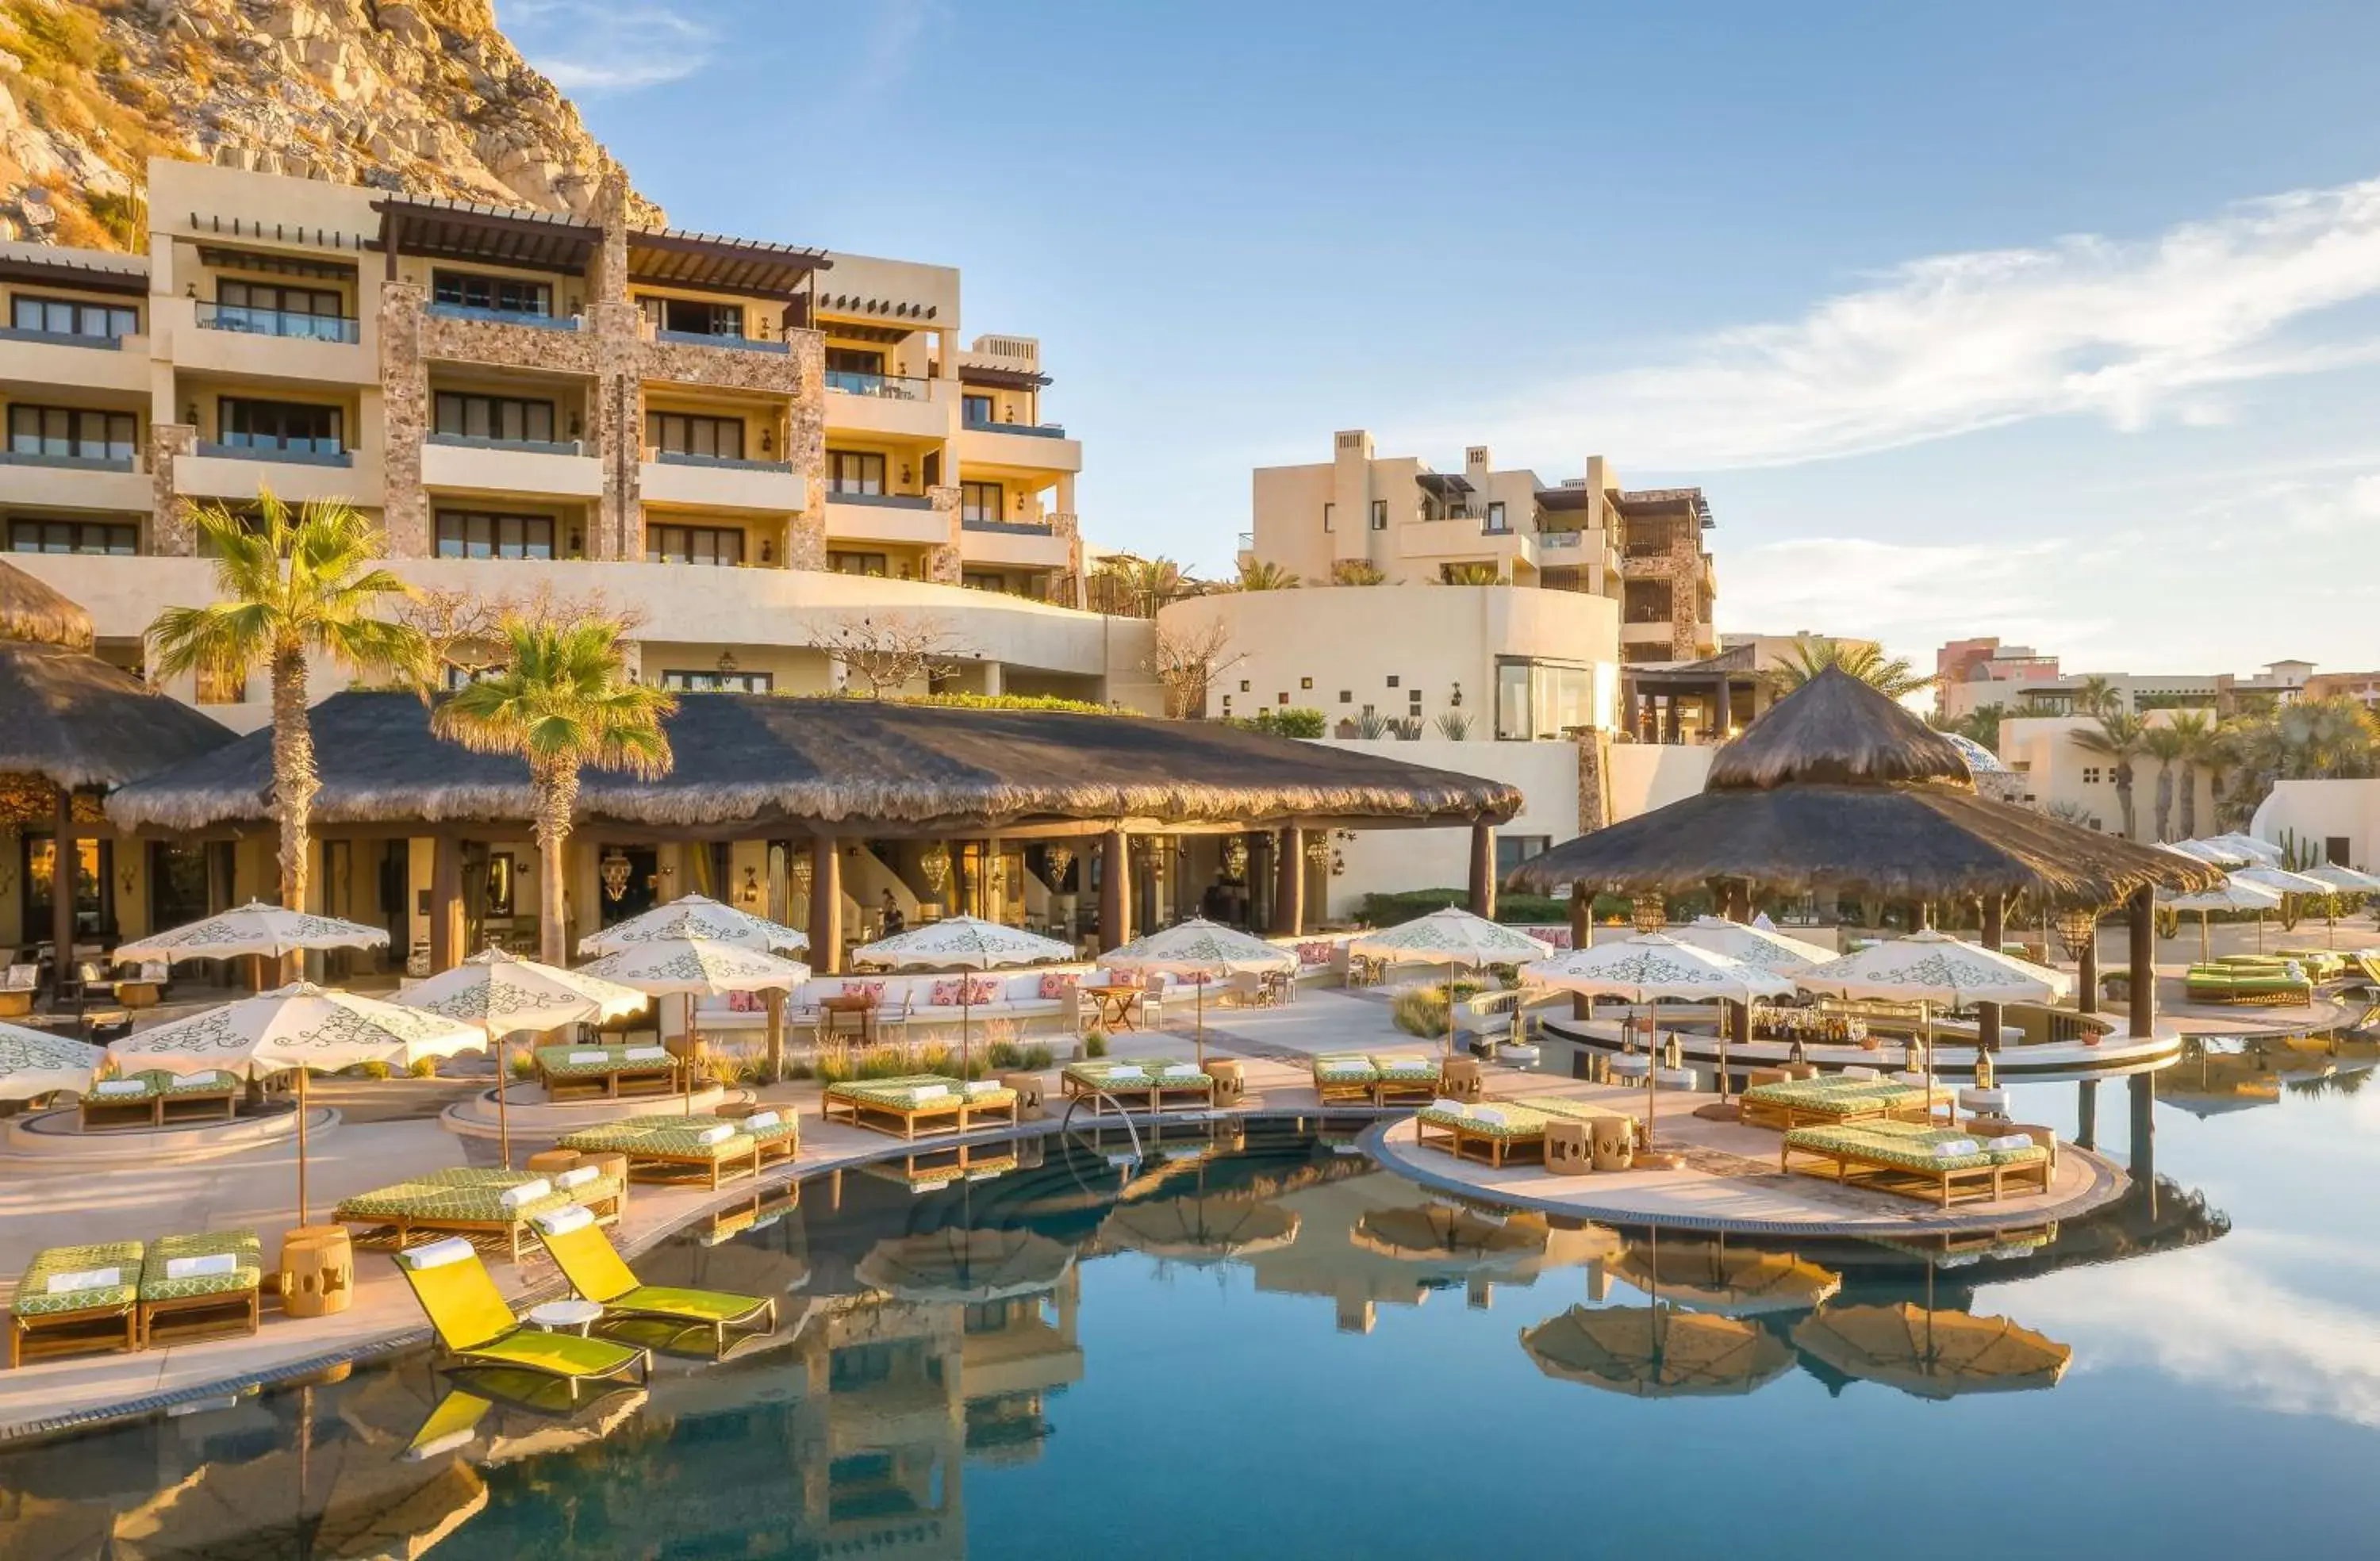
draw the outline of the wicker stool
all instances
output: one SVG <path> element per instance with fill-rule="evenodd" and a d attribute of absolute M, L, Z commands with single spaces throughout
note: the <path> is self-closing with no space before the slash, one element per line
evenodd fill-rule
<path fill-rule="evenodd" d="M 532 1154 L 526 1162 L 525 1169 L 532 1175 L 549 1177 L 576 1168 L 581 1161 L 579 1151 L 557 1148 Z"/>
<path fill-rule="evenodd" d="M 1440 1091 L 1448 1098 L 1465 1103 L 1475 1103 L 1484 1099 L 1484 1080 L 1481 1064 L 1478 1059 L 1470 1058 L 1451 1058 L 1442 1061 L 1439 1084 Z"/>
<path fill-rule="evenodd" d="M 1207 1065 L 1207 1071 L 1215 1081 L 1214 1104 L 1219 1107 L 1236 1106 L 1244 1100 L 1246 1093 L 1245 1064 L 1238 1061 L 1215 1061 Z"/>
<path fill-rule="evenodd" d="M 1634 1148 L 1634 1124 L 1632 1118 L 1596 1119 L 1591 1124 L 1591 1153 L 1593 1168 L 1597 1171 L 1621 1171 L 1629 1169 L 1633 1164 Z"/>
<path fill-rule="evenodd" d="M 285 1236 L 278 1265 L 282 1309 L 288 1316 L 307 1318 L 346 1312 L 353 1300 L 354 1267 L 351 1237 L 344 1225 L 296 1227 Z"/>
<path fill-rule="evenodd" d="M 1045 1086 L 1041 1075 L 1031 1072 L 1006 1072 L 997 1076 L 998 1083 L 1015 1093 L 1015 1119 L 1020 1121 L 1039 1119 L 1045 1115 Z"/>
<path fill-rule="evenodd" d="M 1590 1169 L 1589 1122 L 1582 1120 L 1558 1119 L 1547 1121 L 1543 1151 L 1544 1163 L 1548 1174 L 1579 1174 Z"/>

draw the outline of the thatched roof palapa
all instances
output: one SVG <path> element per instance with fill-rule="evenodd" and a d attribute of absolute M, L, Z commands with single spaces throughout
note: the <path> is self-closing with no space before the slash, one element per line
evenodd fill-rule
<path fill-rule="evenodd" d="M 9 564 L 0 563 L 0 640 L 62 647 L 82 652 L 91 652 L 96 643 L 92 622 L 84 609 L 42 581 Z"/>
<path fill-rule="evenodd" d="M 666 725 L 676 760 L 672 774 L 654 781 L 589 770 L 578 803 L 582 818 L 679 830 L 721 831 L 781 824 L 838 835 L 921 835 L 968 827 L 1023 832 L 1082 822 L 1146 821 L 1189 828 L 1288 823 L 1435 828 L 1506 821 L 1519 810 L 1522 796 L 1510 785 L 1214 724 L 1049 710 L 941 708 L 860 699 L 705 694 L 685 697 Z M 476 754 L 434 737 L 420 700 L 397 692 L 343 692 L 313 708 L 311 720 L 322 786 L 311 808 L 315 824 L 517 823 L 529 817 L 527 767 L 508 756 Z M 109 801 L 110 817 L 124 829 L 192 830 L 265 819 L 271 778 L 270 732 L 261 732 L 120 790 Z"/>
<path fill-rule="evenodd" d="M 1926 901 L 2031 892 L 2054 903 L 2100 907 L 2120 902 L 2143 887 L 2185 893 L 2219 880 L 2219 868 L 2065 823 L 2033 809 L 1979 796 L 1960 751 L 1899 704 L 1838 669 L 1830 669 L 1779 702 L 1715 756 L 1704 793 L 1568 841 L 1526 862 L 1508 880 L 1513 887 L 1544 891 L 1572 883 L 1616 892 L 1688 892 L 1718 880 L 1738 880 L 1789 893 L 1821 888 L 1894 900 Z"/>

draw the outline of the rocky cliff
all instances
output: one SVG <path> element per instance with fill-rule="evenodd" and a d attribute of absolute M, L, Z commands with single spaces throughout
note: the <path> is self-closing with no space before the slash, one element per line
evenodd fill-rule
<path fill-rule="evenodd" d="M 588 212 L 612 160 L 555 87 L 524 61 L 497 29 L 489 0 L 0 0 L 0 236 L 97 248 L 137 248 L 145 221 L 142 183 L 149 156 L 182 157 L 545 211 Z M 660 212 L 634 197 L 640 219 L 659 224 Z"/>

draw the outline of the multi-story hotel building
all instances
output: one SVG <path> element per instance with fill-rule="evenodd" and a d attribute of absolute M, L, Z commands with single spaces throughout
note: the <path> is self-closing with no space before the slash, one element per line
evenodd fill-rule
<path fill-rule="evenodd" d="M 1083 549 L 1074 504 L 1081 446 L 1042 416 L 1047 378 L 1032 338 L 964 334 L 960 274 L 942 267 L 628 224 L 624 188 L 609 189 L 596 220 L 482 207 L 226 167 L 159 161 L 151 166 L 149 251 L 140 257 L 13 244 L 0 248 L 0 546 L 92 612 L 106 655 L 137 669 L 143 629 L 162 606 L 205 600 L 210 586 L 187 515 L 189 502 L 346 499 L 381 521 L 395 568 L 416 585 L 490 595 L 595 592 L 638 616 L 643 674 L 678 687 L 800 691 L 832 685 L 820 638 L 851 615 L 903 611 L 940 620 L 965 688 L 1125 698 L 1141 654 L 1082 611 Z M 266 719 L 259 686 L 176 689 L 243 730 Z"/>

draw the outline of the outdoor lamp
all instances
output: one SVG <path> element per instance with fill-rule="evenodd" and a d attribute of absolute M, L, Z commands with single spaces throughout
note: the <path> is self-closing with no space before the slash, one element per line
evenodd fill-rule
<path fill-rule="evenodd" d="M 599 868 L 603 889 L 608 898 L 615 903 L 622 900 L 627 888 L 632 867 L 630 860 L 615 846 L 609 849 L 601 860 Z"/>
<path fill-rule="evenodd" d="M 2069 959 L 2080 962 L 2083 950 L 2091 946 L 2095 938 L 2098 917 L 2095 910 L 2078 907 L 2061 908 L 2057 914 L 2056 926 L 2060 943 Z"/>
<path fill-rule="evenodd" d="M 1235 879 L 1244 877 L 1249 862 L 1249 851 L 1245 836 L 1232 835 L 1226 838 L 1221 848 L 1221 860 L 1227 876 Z"/>
<path fill-rule="evenodd" d="M 1668 923 L 1665 898 L 1658 893 L 1640 893 L 1634 897 L 1632 905 L 1632 920 L 1635 930 L 1642 935 L 1659 932 Z"/>
<path fill-rule="evenodd" d="M 1075 853 L 1070 845 L 1060 843 L 1046 848 L 1045 862 L 1053 889 L 1064 880 L 1074 862 Z"/>
<path fill-rule="evenodd" d="M 757 904 L 760 898 L 760 890 L 757 879 L 757 869 L 747 865 L 744 869 L 745 878 L 738 894 L 739 901 L 747 906 Z"/>

